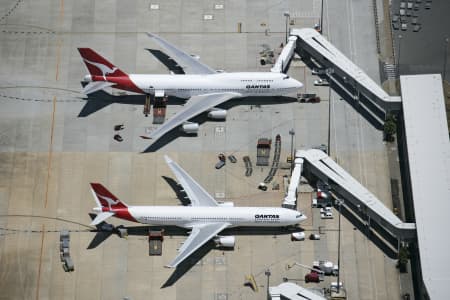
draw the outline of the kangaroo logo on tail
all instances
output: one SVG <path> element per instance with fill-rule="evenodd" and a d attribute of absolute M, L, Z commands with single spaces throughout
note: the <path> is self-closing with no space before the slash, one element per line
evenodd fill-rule
<path fill-rule="evenodd" d="M 117 205 L 120 201 L 119 200 L 115 200 L 111 198 L 97 194 L 97 198 L 98 197 L 107 202 L 109 210 L 111 210 L 111 206 Z"/>
<path fill-rule="evenodd" d="M 98 183 L 91 183 L 91 186 L 94 193 L 94 197 L 96 198 L 98 206 L 101 207 L 106 208 L 110 211 L 113 209 L 118 209 L 125 208 L 128 206 L 110 192 L 102 185 Z"/>
<path fill-rule="evenodd" d="M 85 58 L 82 59 L 87 63 L 92 65 L 96 67 L 102 72 L 104 78 L 108 74 L 112 74 L 119 68 L 115 67 L 111 68 L 103 64 L 95 62 L 90 61 Z"/>

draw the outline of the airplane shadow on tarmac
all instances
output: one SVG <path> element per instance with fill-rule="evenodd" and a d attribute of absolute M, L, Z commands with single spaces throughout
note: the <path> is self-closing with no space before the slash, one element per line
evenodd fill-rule
<path fill-rule="evenodd" d="M 89 95 L 85 98 L 87 102 L 83 107 L 78 116 L 79 117 L 86 117 L 111 104 L 121 104 L 144 105 L 145 101 L 145 95 L 130 95 L 116 96 L 106 92 L 107 91 L 100 90 Z M 239 105 L 253 106 L 257 107 L 261 105 L 270 105 L 283 104 L 297 102 L 297 98 L 282 96 L 277 97 L 247 97 L 230 100 L 216 107 L 228 110 Z M 164 146 L 181 136 L 196 136 L 196 134 L 186 134 L 177 127 L 172 130 L 156 141 L 152 143 L 152 139 L 148 141 L 152 144 L 141 153 L 155 152 Z M 206 122 L 224 122 L 221 120 L 212 120 L 207 117 L 207 112 L 203 112 L 190 120 L 199 124 L 202 124 Z M 168 101 L 168 105 L 184 105 L 187 100 L 175 97 L 169 97 Z"/>
<path fill-rule="evenodd" d="M 165 180 L 175 193 L 177 198 L 179 199 L 182 205 L 186 206 L 190 204 L 191 203 L 186 193 L 183 189 L 181 185 L 178 184 L 175 180 L 171 178 L 166 176 L 163 176 L 161 177 Z"/>

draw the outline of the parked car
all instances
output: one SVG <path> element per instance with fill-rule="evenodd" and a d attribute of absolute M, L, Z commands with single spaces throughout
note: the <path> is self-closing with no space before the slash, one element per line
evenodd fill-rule
<path fill-rule="evenodd" d="M 218 169 L 222 168 L 225 164 L 225 161 L 220 160 L 215 164 L 215 168 Z"/>
<path fill-rule="evenodd" d="M 216 163 L 215 168 L 218 169 L 222 168 L 226 163 L 226 159 L 224 154 L 222 153 L 221 152 L 218 156 L 219 161 Z"/>
<path fill-rule="evenodd" d="M 317 79 L 319 80 L 315 80 L 314 83 L 315 86 L 329 86 L 329 82 L 327 80 L 321 79 Z"/>
<path fill-rule="evenodd" d="M 236 163 L 237 161 L 236 157 L 233 155 L 229 155 L 228 158 L 229 159 L 231 163 Z"/>
<path fill-rule="evenodd" d="M 262 190 L 263 191 L 267 191 L 267 185 L 265 183 L 261 183 L 258 185 L 258 189 Z"/>
<path fill-rule="evenodd" d="M 311 235 L 310 233 L 309 239 L 312 240 L 320 240 L 320 234 L 316 234 L 312 233 Z"/>
<path fill-rule="evenodd" d="M 309 272 L 311 273 L 306 274 L 304 280 L 305 278 L 305 283 L 313 282 L 315 283 L 319 283 L 320 281 L 320 277 L 318 273 L 314 271 Z"/>
<path fill-rule="evenodd" d="M 298 101 L 301 103 L 320 103 L 321 99 L 319 96 L 314 96 L 316 97 L 302 98 Z"/>
<path fill-rule="evenodd" d="M 322 207 L 324 208 L 320 208 L 320 213 L 332 213 L 332 208 L 330 207 Z"/>
<path fill-rule="evenodd" d="M 324 212 L 320 214 L 322 220 L 323 219 L 332 219 L 333 217 L 332 212 L 328 211 L 329 212 Z"/>
<path fill-rule="evenodd" d="M 312 75 L 321 75 L 326 74 L 326 69 L 317 68 L 313 68 L 312 71 Z"/>
<path fill-rule="evenodd" d="M 119 131 L 124 129 L 124 124 L 117 124 L 119 125 L 115 125 L 114 128 L 115 131 Z"/>
<path fill-rule="evenodd" d="M 122 142 L 123 140 L 123 139 L 119 134 L 115 134 L 113 138 L 115 138 L 113 139 L 119 142 Z"/>

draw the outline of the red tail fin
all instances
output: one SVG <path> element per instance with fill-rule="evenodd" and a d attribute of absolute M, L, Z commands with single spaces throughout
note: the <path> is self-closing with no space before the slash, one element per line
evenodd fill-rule
<path fill-rule="evenodd" d="M 90 183 L 91 186 L 96 199 L 99 206 L 104 207 L 109 209 L 117 209 L 124 208 L 128 207 L 125 203 L 121 202 L 117 197 L 110 192 L 102 185 L 98 183 Z"/>
<path fill-rule="evenodd" d="M 103 77 L 107 76 L 118 77 L 126 76 L 128 75 L 108 61 L 93 50 L 89 48 L 77 48 L 84 61 L 91 75 L 96 76 L 103 76 Z"/>

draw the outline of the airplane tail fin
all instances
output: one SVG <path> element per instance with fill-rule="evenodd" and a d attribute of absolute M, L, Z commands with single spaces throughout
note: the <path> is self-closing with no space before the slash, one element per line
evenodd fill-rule
<path fill-rule="evenodd" d="M 98 207 L 103 209 L 101 210 L 103 211 L 107 211 L 115 209 L 127 208 L 129 206 L 123 202 L 121 202 L 118 198 L 105 188 L 102 184 L 98 183 L 90 183 L 93 195 Z"/>
<path fill-rule="evenodd" d="M 91 76 L 109 76 L 116 77 L 129 76 L 117 67 L 90 48 L 77 48 L 84 61 Z"/>

